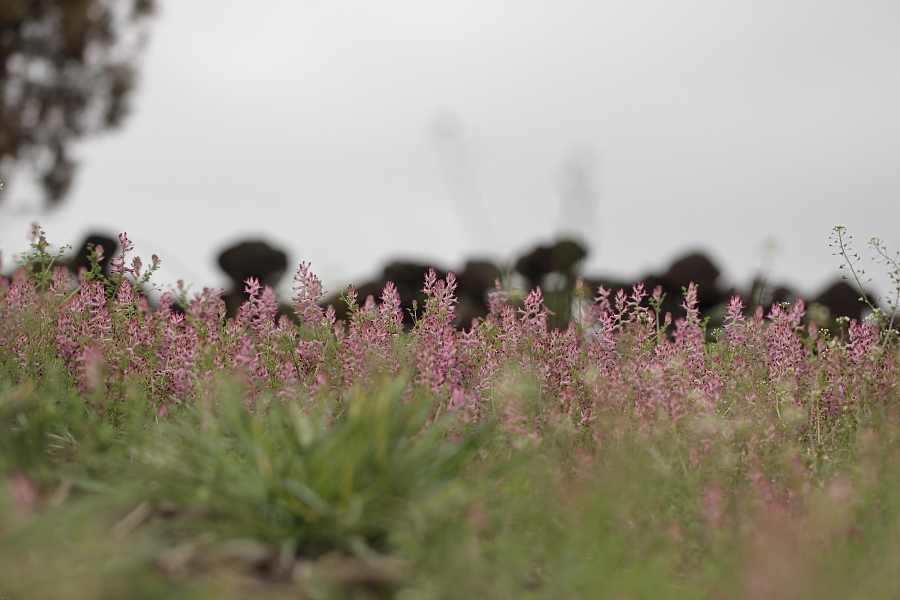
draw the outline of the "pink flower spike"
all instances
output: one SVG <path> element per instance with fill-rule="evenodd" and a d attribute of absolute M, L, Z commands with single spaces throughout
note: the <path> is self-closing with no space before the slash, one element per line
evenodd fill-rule
<path fill-rule="evenodd" d="M 260 292 L 261 287 L 258 279 L 254 277 L 249 277 L 245 282 L 245 293 L 252 299 L 257 298 Z"/>
<path fill-rule="evenodd" d="M 133 249 L 133 244 L 127 237 L 126 233 L 120 233 L 118 238 L 122 247 L 122 254 L 111 258 L 110 265 L 111 272 L 115 275 L 119 275 L 123 273 L 134 273 L 133 269 L 125 266 L 125 255 Z"/>
<path fill-rule="evenodd" d="M 437 278 L 434 268 L 430 268 L 428 272 L 425 277 L 424 286 L 422 290 L 424 293 L 429 295 L 433 293 L 434 287 L 436 286 Z"/>
<path fill-rule="evenodd" d="M 122 249 L 123 255 L 129 252 L 134 248 L 133 244 L 127 237 L 127 233 L 120 233 L 118 236 Z"/>
<path fill-rule="evenodd" d="M 293 301 L 295 314 L 302 320 L 317 324 L 322 322 L 323 309 L 317 305 L 324 295 L 322 284 L 319 278 L 310 271 L 310 263 L 302 262 L 299 266 L 298 270 L 294 277 L 295 284 L 293 288 L 295 295 Z"/>
<path fill-rule="evenodd" d="M 488 308 L 490 313 L 494 315 L 499 315 L 503 306 L 507 305 L 509 301 L 509 292 L 502 289 L 501 281 L 499 278 L 495 280 L 495 291 L 488 292 L 487 296 L 488 300 Z"/>

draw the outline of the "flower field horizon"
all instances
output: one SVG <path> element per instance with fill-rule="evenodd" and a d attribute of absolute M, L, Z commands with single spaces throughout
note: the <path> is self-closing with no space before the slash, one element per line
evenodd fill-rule
<path fill-rule="evenodd" d="M 550 328 L 541 288 L 530 289 L 517 304 L 500 285 L 488 296 L 489 315 L 465 331 L 455 328 L 455 274 L 440 280 L 432 270 L 423 282 L 424 311 L 407 331 L 394 284 L 357 306 L 354 289 L 347 290 L 348 322 L 321 306 L 323 286 L 306 262 L 294 274 L 293 319 L 279 316 L 275 293 L 252 278 L 246 281 L 247 303 L 229 320 L 219 290 L 173 290 L 151 309 L 145 292 L 159 259 L 145 267 L 125 233 L 108 278 L 96 267 L 73 276 L 58 267 L 40 228 L 35 228 L 33 251 L 14 274 L 0 279 L 0 595 L 13 597 L 520 598 L 891 598 L 900 596 L 900 476 L 898 424 L 900 357 L 893 317 L 878 309 L 865 322 L 840 318 L 830 330 L 808 318 L 803 300 L 746 313 L 740 297 L 730 299 L 722 326 L 708 333 L 693 284 L 685 290 L 684 319 L 659 313 L 662 292 L 635 285 L 630 293 L 576 288 L 575 318 L 563 329 Z M 865 298 L 858 262 L 843 228 L 835 227 L 833 242 Z M 898 265 L 874 239 L 872 245 L 892 270 Z"/>

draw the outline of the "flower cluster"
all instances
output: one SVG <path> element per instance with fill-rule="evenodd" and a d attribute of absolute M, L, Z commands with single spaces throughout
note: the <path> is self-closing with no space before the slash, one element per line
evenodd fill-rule
<path fill-rule="evenodd" d="M 849 322 L 841 339 L 823 335 L 814 323 L 805 323 L 803 301 L 745 315 L 740 297 L 731 298 L 719 341 L 708 341 L 697 308 L 696 288 L 689 286 L 683 307 L 687 316 L 676 321 L 669 336 L 670 315 L 657 314 L 661 292 L 648 295 L 641 284 L 612 298 L 601 286 L 593 302 L 583 302 L 567 330 L 547 329 L 548 314 L 540 287 L 528 292 L 520 309 L 508 304 L 508 293 L 499 287 L 490 295 L 491 313 L 465 332 L 454 329 L 456 279 L 451 271 L 443 281 L 432 270 L 424 280 L 425 308 L 412 331 L 403 331 L 400 298 L 394 285 L 388 282 L 378 303 L 371 297 L 359 308 L 350 289 L 350 323 L 336 322 L 333 310 L 321 309 L 322 285 L 306 263 L 295 274 L 294 320 L 279 317 L 274 292 L 254 279 L 246 280 L 248 299 L 235 319 L 226 319 L 220 292 L 207 289 L 177 303 L 166 293 L 154 311 L 131 282 L 141 272 L 139 258 L 126 268 L 124 257 L 133 244 L 122 234 L 123 254 L 115 259 L 116 289 L 111 292 L 103 281 L 82 281 L 73 293 L 63 269 L 54 270 L 51 283 L 44 289 L 22 270 L 0 281 L 0 365 L 2 376 L 19 383 L 58 364 L 86 398 L 106 398 L 98 410 L 108 410 L 136 384 L 146 391 L 162 416 L 175 404 L 194 405 L 221 375 L 238 376 L 245 384 L 246 403 L 252 407 L 263 394 L 296 402 L 326 392 L 338 398 L 378 376 L 410 373 L 408 386 L 434 397 L 435 412 L 455 411 L 466 424 L 493 417 L 507 424 L 509 432 L 537 436 L 544 426 L 561 421 L 595 434 L 605 414 L 630 415 L 647 428 L 660 420 L 675 424 L 690 414 L 718 415 L 772 409 L 779 415 L 803 415 L 781 423 L 820 432 L 845 420 L 851 410 L 887 403 L 897 398 L 898 353 L 880 343 L 878 328 L 864 322 Z"/>

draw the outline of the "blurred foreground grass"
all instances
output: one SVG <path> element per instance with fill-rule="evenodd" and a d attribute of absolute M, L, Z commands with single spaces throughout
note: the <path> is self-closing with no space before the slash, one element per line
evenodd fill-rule
<path fill-rule="evenodd" d="M 563 419 L 548 426 L 540 442 L 516 439 L 490 424 L 471 427 L 447 417 L 432 424 L 432 398 L 411 395 L 403 379 L 383 381 L 345 398 L 321 398 L 302 405 L 260 402 L 251 410 L 241 403 L 240 386 L 225 382 L 200 405 L 173 412 L 161 423 L 135 390 L 114 425 L 90 411 L 72 389 L 55 388 L 49 372 L 40 386 L 4 384 L 0 396 L 0 596 L 12 598 L 404 598 L 722 598 L 900 598 L 900 449 L 897 414 L 888 411 L 860 424 L 844 445 L 827 456 L 812 456 L 793 442 L 776 442 L 750 458 L 742 453 L 739 436 L 764 436 L 763 426 L 697 417 L 644 430 L 622 416 L 608 415 L 588 439 Z"/>

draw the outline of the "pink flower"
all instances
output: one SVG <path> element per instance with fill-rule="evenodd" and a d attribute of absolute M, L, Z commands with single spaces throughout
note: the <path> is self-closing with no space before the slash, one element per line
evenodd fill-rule
<path fill-rule="evenodd" d="M 302 262 L 294 278 L 295 285 L 293 287 L 295 294 L 293 302 L 295 313 L 302 322 L 308 322 L 314 326 L 322 324 L 324 312 L 318 305 L 324 294 L 321 282 L 318 277 L 311 272 L 309 263 Z"/>
<path fill-rule="evenodd" d="M 489 313 L 493 315 L 499 315 L 503 306 L 507 305 L 509 300 L 509 292 L 502 289 L 502 285 L 500 279 L 495 279 L 495 291 L 487 293 Z"/>
<path fill-rule="evenodd" d="M 114 257 L 111 259 L 110 264 L 111 273 L 115 275 L 119 275 L 127 272 L 128 273 L 134 274 L 134 269 L 130 267 L 125 267 L 125 258 L 127 253 L 133 250 L 133 244 L 127 237 L 126 233 L 120 233 L 118 237 L 122 248 L 122 254 Z"/>
<path fill-rule="evenodd" d="M 724 327 L 726 334 L 726 339 L 734 346 L 741 346 L 747 339 L 747 329 L 743 312 L 744 306 L 739 296 L 733 296 L 728 303 Z"/>
<path fill-rule="evenodd" d="M 79 355 L 74 359 L 76 364 L 75 369 L 78 373 L 75 378 L 77 387 L 83 392 L 87 392 L 96 389 L 102 384 L 104 379 L 102 369 L 105 363 L 103 350 L 95 346 L 86 346 Z"/>

